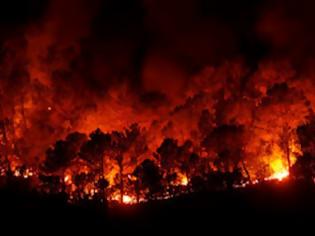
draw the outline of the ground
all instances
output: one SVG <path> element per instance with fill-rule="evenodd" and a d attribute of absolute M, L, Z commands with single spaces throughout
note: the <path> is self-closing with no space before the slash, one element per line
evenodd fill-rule
<path fill-rule="evenodd" d="M 18 230 L 34 232 L 57 232 L 62 233 L 66 231 L 77 232 L 83 232 L 87 230 L 91 232 L 104 232 L 149 234 L 159 232 L 163 234 L 170 231 L 185 232 L 192 230 L 196 232 L 229 232 L 249 234 L 256 234 L 250 227 L 254 227 L 257 232 L 286 232 L 294 229 L 302 230 L 311 229 L 315 206 L 315 187 L 304 182 L 288 181 L 281 182 L 271 182 L 241 189 L 221 192 L 207 192 L 190 194 L 169 200 L 146 203 L 136 206 L 116 206 L 112 208 L 94 206 L 90 203 L 79 206 L 68 205 L 62 196 L 55 196 L 43 197 L 33 192 L 27 191 L 12 187 L 3 188 L 0 193 L 0 204 L 2 228 L 6 228 L 14 231 Z"/>

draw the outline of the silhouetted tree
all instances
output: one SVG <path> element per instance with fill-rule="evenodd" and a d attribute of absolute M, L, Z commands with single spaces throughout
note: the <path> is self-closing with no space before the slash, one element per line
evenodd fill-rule
<path fill-rule="evenodd" d="M 109 185 L 109 183 L 103 176 L 101 177 L 100 177 L 96 185 L 96 186 L 99 190 L 99 193 L 103 203 L 105 204 L 107 202 L 107 198 L 106 189 Z"/>
<path fill-rule="evenodd" d="M 81 158 L 91 163 L 98 165 L 98 166 L 102 165 L 103 164 L 103 160 L 105 153 L 106 150 L 110 148 L 111 140 L 111 136 L 108 134 L 103 133 L 100 129 L 96 130 L 90 134 L 90 137 L 88 141 L 83 144 L 85 145 L 82 146 L 79 154 Z M 103 167 L 101 166 L 101 170 Z"/>
<path fill-rule="evenodd" d="M 42 185 L 41 188 L 46 192 L 53 193 L 57 194 L 56 193 L 64 192 L 64 189 L 61 178 L 59 176 L 53 175 L 44 175 L 42 174 L 38 176 L 41 181 Z"/>
<path fill-rule="evenodd" d="M 314 118 L 312 119 L 311 119 L 309 123 L 299 126 L 297 130 L 298 139 L 301 146 L 302 151 L 304 154 L 300 157 L 297 159 L 296 163 L 292 166 L 291 170 L 292 174 L 295 178 L 303 178 L 307 181 L 313 182 L 313 181 L 315 177 L 315 134 L 315 122 Z"/>
<path fill-rule="evenodd" d="M 13 154 L 15 149 L 11 148 L 15 146 L 12 139 L 11 141 L 9 135 L 10 127 L 12 122 L 7 118 L 6 118 L 2 120 L 0 122 L 0 128 L 1 142 L 0 159 L 3 163 L 5 165 L 6 173 L 7 176 L 9 181 L 10 181 L 10 176 L 12 176 L 10 165 L 9 156 Z"/>
<path fill-rule="evenodd" d="M 194 153 L 193 153 L 189 156 L 188 165 L 188 172 L 189 177 L 194 176 L 200 171 L 202 171 L 199 166 L 200 164 L 200 158 L 198 154 Z"/>
<path fill-rule="evenodd" d="M 308 182 L 314 184 L 315 176 L 315 157 L 308 153 L 305 153 L 305 154 L 297 159 L 296 163 L 292 166 L 291 171 L 291 175 L 298 179 L 302 178 Z"/>
<path fill-rule="evenodd" d="M 161 167 L 167 171 L 167 174 L 172 174 L 172 173 L 175 169 L 179 169 L 185 173 L 188 171 L 189 158 L 192 152 L 192 149 L 191 151 L 193 145 L 191 141 L 187 140 L 182 146 L 179 146 L 177 140 L 172 139 L 170 138 L 166 138 L 157 150 L 157 157 L 158 157 L 161 164 Z"/>
<path fill-rule="evenodd" d="M 309 123 L 299 126 L 297 130 L 297 133 L 300 145 L 303 153 L 308 153 L 313 156 L 315 157 L 315 121 L 314 119 L 309 122 Z"/>
<path fill-rule="evenodd" d="M 162 168 L 166 170 L 167 174 L 170 174 L 173 167 L 174 169 L 175 165 L 175 161 L 177 157 L 178 153 L 178 145 L 177 140 L 176 140 L 169 138 L 165 138 L 159 148 L 158 147 L 157 152 L 159 156 L 160 163 Z"/>
<path fill-rule="evenodd" d="M 103 183 L 107 182 L 108 183 L 104 176 L 105 175 L 104 164 L 105 154 L 110 150 L 111 146 L 111 134 L 102 132 L 99 128 L 90 134 L 89 140 L 82 145 L 79 155 L 80 157 L 90 163 L 93 167 L 97 168 L 93 171 L 95 172 L 94 177 L 95 181 L 95 174 L 98 175 L 98 181 L 96 185 L 99 190 L 99 194 L 104 204 L 106 200 L 106 196 L 105 187 L 106 189 L 108 184 L 105 186 Z"/>
<path fill-rule="evenodd" d="M 124 157 L 125 154 L 132 146 L 135 143 L 141 132 L 140 128 L 137 124 L 133 124 L 123 132 L 121 132 L 115 131 L 111 133 L 111 143 L 110 148 L 108 151 L 108 153 L 112 160 L 116 161 L 117 164 L 119 168 L 119 182 L 120 188 L 121 202 L 123 201 L 124 189 L 124 177 L 123 179 L 124 162 L 125 158 Z"/>
<path fill-rule="evenodd" d="M 162 189 L 162 181 L 161 183 L 162 177 L 161 171 L 160 168 L 151 160 L 147 159 L 144 161 L 134 170 L 133 174 L 137 179 L 136 185 L 137 191 L 136 189 L 138 201 L 139 199 L 139 195 L 141 190 L 143 191 L 148 190 L 149 195 L 149 199 L 153 199 L 155 194 L 161 191 Z"/>
<path fill-rule="evenodd" d="M 129 154 L 131 159 L 130 161 L 132 165 L 137 165 L 140 157 L 144 155 L 144 154 L 148 154 L 149 150 L 147 140 L 146 134 L 146 130 L 140 130 L 140 128 L 139 127 L 135 126 L 136 130 L 137 129 L 139 128 L 139 132 L 137 136 L 129 148 L 128 153 Z"/>
<path fill-rule="evenodd" d="M 242 182 L 243 178 L 242 172 L 240 168 L 235 168 L 232 172 L 228 172 L 224 173 L 224 179 L 226 186 L 228 189 L 232 189 L 235 183 L 236 184 L 240 184 Z"/>
<path fill-rule="evenodd" d="M 184 175 L 188 178 L 190 174 L 190 169 L 191 159 L 193 144 L 191 140 L 186 140 L 183 145 L 178 147 L 178 153 L 177 158 L 173 161 L 175 161 L 177 167 L 180 169 L 181 173 L 186 174 Z"/>
<path fill-rule="evenodd" d="M 216 166 L 220 169 L 222 169 L 226 172 L 237 167 L 240 162 L 244 156 L 243 153 L 245 141 L 245 132 L 243 126 L 229 125 L 224 125 L 217 127 L 203 140 L 201 145 L 209 151 L 215 152 L 219 158 L 215 162 Z"/>
<path fill-rule="evenodd" d="M 301 91 L 287 85 L 287 83 L 281 83 L 279 84 L 275 84 L 268 90 L 266 96 L 261 101 L 255 112 L 255 118 L 254 126 L 259 133 L 261 133 L 262 140 L 268 143 L 275 143 L 281 148 L 286 158 L 288 168 L 290 171 L 291 163 L 291 143 L 294 141 L 295 131 L 300 124 L 307 121 L 312 112 L 311 111 L 304 95 Z"/>
<path fill-rule="evenodd" d="M 47 150 L 46 153 L 46 158 L 43 165 L 45 170 L 52 172 L 56 171 L 60 168 L 62 168 L 67 167 L 67 166 L 74 158 L 78 156 L 80 149 L 82 145 L 87 139 L 86 135 L 76 132 L 69 134 L 66 138 L 66 140 L 57 141 L 55 145 Z"/>

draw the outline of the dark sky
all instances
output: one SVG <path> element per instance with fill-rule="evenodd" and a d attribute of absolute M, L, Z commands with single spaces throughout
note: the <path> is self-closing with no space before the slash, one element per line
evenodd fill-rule
<path fill-rule="evenodd" d="M 92 0 L 85 3 L 98 6 L 97 11 L 93 13 L 93 18 L 91 22 L 92 35 L 105 43 L 109 41 L 129 40 L 134 44 L 140 44 L 139 53 L 139 58 L 149 47 L 172 47 L 180 41 L 182 41 L 174 53 L 183 54 L 183 60 L 197 60 L 196 65 L 199 62 L 207 62 L 212 56 L 206 54 L 214 51 L 222 57 L 226 54 L 236 51 L 241 51 L 245 54 L 259 54 L 257 47 L 261 45 L 254 32 L 255 28 L 254 24 L 259 16 L 259 12 L 261 8 L 261 1 L 239 0 L 241 1 L 215 0 L 190 0 L 182 1 L 178 0 L 168 1 L 136 0 L 132 1 L 118 0 L 103 0 L 105 1 Z M 29 24 L 43 21 L 53 0 L 26 0 L 24 1 L 14 0 L 2 1 L 0 11 L 0 17 L 1 31 L 4 38 L 8 33 L 15 32 Z M 75 10 L 79 4 L 68 4 L 69 11 Z M 256 52 L 251 52 L 253 48 Z M 200 54 L 198 55 L 188 55 L 190 54 Z"/>
<path fill-rule="evenodd" d="M 46 0 L 9 0 L 1 2 L 0 15 L 0 36 L 3 42 L 16 34 L 27 35 L 31 27 L 44 27 L 43 34 L 47 33 L 50 29 L 45 23 L 58 19 L 57 30 L 52 31 L 56 39 L 54 42 L 57 46 L 61 44 L 71 47 L 73 41 L 80 41 L 81 50 L 71 65 L 80 62 L 80 67 L 89 68 L 87 74 L 93 74 L 89 79 L 92 86 L 99 87 L 118 82 L 127 78 L 131 81 L 131 85 L 137 88 L 143 87 L 149 90 L 159 90 L 161 86 L 156 82 L 157 78 L 166 78 L 161 83 L 165 83 L 172 77 L 182 78 L 169 83 L 186 83 L 188 75 L 194 74 L 206 65 L 215 65 L 236 57 L 242 57 L 249 66 L 255 69 L 260 61 L 269 57 L 287 57 L 300 61 L 304 58 L 313 55 L 314 23 L 314 2 L 309 0 L 278 0 L 274 1 L 252 0 L 241 0 L 237 1 L 223 0 L 135 0 L 131 1 L 121 0 L 80 0 L 76 1 Z M 106 83 L 101 82 L 106 77 Z"/>

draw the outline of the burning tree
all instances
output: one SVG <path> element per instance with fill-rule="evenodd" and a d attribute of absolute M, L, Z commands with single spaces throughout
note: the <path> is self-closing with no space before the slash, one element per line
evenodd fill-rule
<path fill-rule="evenodd" d="M 63 140 L 57 141 L 55 145 L 47 150 L 45 162 L 43 163 L 43 167 L 49 172 L 54 172 L 60 169 L 60 168 L 64 168 L 67 167 L 74 158 L 78 157 L 81 147 L 86 141 L 87 139 L 86 135 L 76 132 L 68 135 L 65 140 Z"/>
<path fill-rule="evenodd" d="M 11 175 L 11 171 L 9 157 L 11 155 L 14 153 L 14 149 L 12 149 L 12 140 L 8 137 L 9 133 L 8 128 L 10 123 L 11 122 L 7 119 L 0 121 L 1 142 L 1 159 L 0 159 L 2 163 L 0 164 L 4 165 L 8 176 Z"/>
<path fill-rule="evenodd" d="M 237 167 L 237 166 L 241 161 L 243 156 L 243 151 L 245 143 L 245 134 L 243 126 L 231 125 L 224 125 L 217 127 L 211 132 L 207 136 L 202 142 L 202 146 L 206 148 L 209 152 L 213 152 L 217 157 L 215 164 L 217 168 L 227 172 Z"/>
<path fill-rule="evenodd" d="M 97 186 L 100 190 L 103 201 L 104 203 L 107 199 L 105 189 L 109 185 L 105 177 L 104 162 L 105 157 L 105 153 L 110 149 L 111 145 L 111 135 L 103 133 L 100 129 L 98 129 L 90 134 L 90 139 L 81 146 L 79 154 L 80 158 L 84 159 L 92 166 L 94 173 L 94 181 L 97 181 Z"/>
<path fill-rule="evenodd" d="M 158 148 L 155 155 L 158 159 L 162 168 L 166 173 L 166 179 L 169 186 L 178 182 L 183 185 L 187 185 L 188 183 L 189 161 L 189 157 L 191 156 L 192 152 L 193 143 L 188 139 L 183 145 L 178 145 L 178 141 L 170 138 L 166 138 Z"/>
<path fill-rule="evenodd" d="M 42 168 L 43 174 L 40 175 L 44 183 L 46 182 L 49 186 L 50 182 L 60 192 L 60 191 L 64 192 L 66 184 L 71 181 L 72 176 L 70 177 L 65 175 L 65 172 L 68 167 L 71 166 L 71 162 L 78 157 L 81 147 L 85 143 L 87 139 L 87 135 L 80 133 L 76 132 L 68 135 L 65 140 L 60 140 L 55 143 L 55 145 L 49 148 L 46 153 L 46 158 L 43 163 Z"/>
<path fill-rule="evenodd" d="M 214 157 L 214 164 L 219 171 L 225 172 L 229 180 L 233 175 L 228 174 L 230 173 L 238 172 L 238 165 L 241 163 L 248 178 L 250 181 L 250 176 L 245 163 L 244 158 L 244 150 L 246 142 L 245 128 L 243 126 L 231 125 L 224 125 L 217 127 L 203 140 L 202 145 L 209 152 L 213 153 Z M 230 187 L 236 179 L 227 181 Z"/>
<path fill-rule="evenodd" d="M 301 147 L 303 153 L 307 153 L 314 157 L 315 157 L 315 135 L 314 137 L 315 131 L 315 121 L 313 116 L 310 121 L 307 123 L 298 127 L 297 132 L 299 140 Z"/>
<path fill-rule="evenodd" d="M 314 183 L 315 175 L 315 141 L 314 137 L 315 131 L 315 125 L 314 118 L 312 118 L 310 122 L 306 124 L 299 126 L 297 130 L 298 137 L 300 142 L 303 155 L 298 157 L 296 162 L 292 167 L 292 175 L 297 178 L 303 178 L 307 181 Z"/>
<path fill-rule="evenodd" d="M 283 152 L 287 163 L 287 169 L 289 170 L 291 166 L 292 158 L 291 154 L 298 151 L 296 147 L 296 129 L 299 125 L 307 120 L 310 114 L 307 104 L 307 102 L 302 92 L 294 88 L 290 88 L 287 84 L 283 83 L 281 84 L 275 84 L 272 88 L 267 91 L 267 96 L 262 99 L 255 113 L 255 119 L 253 127 L 257 132 L 262 140 L 269 144 L 274 144 L 279 146 Z"/>
<path fill-rule="evenodd" d="M 146 159 L 138 166 L 136 168 L 133 173 L 133 174 L 136 178 L 135 184 L 135 188 L 137 196 L 137 202 L 139 202 L 141 192 L 144 192 L 148 194 L 148 198 L 150 199 L 154 199 L 155 194 L 163 192 L 162 191 L 162 172 L 160 168 L 156 165 L 154 161 L 147 159 Z"/>
<path fill-rule="evenodd" d="M 127 159 L 126 155 L 131 148 L 136 144 L 141 133 L 140 127 L 136 124 L 132 124 L 129 128 L 122 132 L 115 131 L 111 133 L 111 141 L 110 148 L 107 153 L 111 159 L 117 163 L 119 169 L 118 174 L 118 178 L 120 193 L 120 201 L 123 202 L 124 192 L 124 169 L 126 162 L 131 165 L 130 155 Z M 136 156 L 145 151 L 146 151 L 146 147 L 140 145 L 134 150 L 133 154 L 137 153 Z"/>
<path fill-rule="evenodd" d="M 103 133 L 100 129 L 96 130 L 90 134 L 90 139 L 82 145 L 81 149 L 80 150 L 79 156 L 83 159 L 94 165 L 95 167 L 99 169 L 99 172 L 102 176 L 104 173 L 104 164 L 105 152 L 109 150 L 111 142 L 111 136 L 108 134 Z"/>

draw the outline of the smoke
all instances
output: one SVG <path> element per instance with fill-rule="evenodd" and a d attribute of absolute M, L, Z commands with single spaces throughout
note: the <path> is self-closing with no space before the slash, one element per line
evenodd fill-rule
<path fill-rule="evenodd" d="M 135 122 L 148 129 L 148 138 L 155 149 L 165 137 L 174 137 L 182 143 L 187 139 L 191 139 L 196 143 L 201 142 L 200 117 L 206 110 L 215 125 L 243 125 L 253 128 L 256 111 L 262 100 L 275 85 L 285 83 L 289 89 L 298 90 L 311 109 L 315 107 L 313 62 L 315 32 L 312 26 L 314 3 L 308 0 L 296 1 L 254 1 L 244 0 L 235 2 L 218 0 L 212 1 L 201 0 L 175 1 L 139 0 L 126 2 L 122 0 L 71 0 L 67 1 L 57 0 L 43 1 L 29 0 L 24 2 L 25 11 L 13 14 L 11 6 L 7 6 L 8 14 L 2 15 L 0 36 L 2 45 L 0 70 L 1 102 L 1 117 L 14 120 L 14 133 L 19 142 L 19 146 L 26 159 L 42 156 L 46 149 L 58 139 L 63 138 L 70 132 L 77 131 L 88 133 L 98 128 L 105 131 L 120 130 Z"/>

